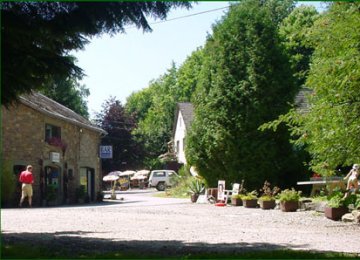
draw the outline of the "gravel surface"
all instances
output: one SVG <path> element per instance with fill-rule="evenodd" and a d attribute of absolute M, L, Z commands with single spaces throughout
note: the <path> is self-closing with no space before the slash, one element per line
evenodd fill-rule
<path fill-rule="evenodd" d="M 54 248 L 61 248 L 66 251 L 79 253 L 84 252 L 109 252 L 113 251 L 130 252 L 141 252 L 145 255 L 160 252 L 165 255 L 180 255 L 193 252 L 241 252 L 245 250 L 262 250 L 285 249 L 360 253 L 360 225 L 329 220 L 325 218 L 323 214 L 312 211 L 285 213 L 278 210 L 272 210 L 250 209 L 242 207 L 217 207 L 212 204 L 192 204 L 189 199 L 177 199 L 153 197 L 155 191 L 150 190 L 138 191 L 134 190 L 130 192 L 122 192 L 120 196 L 124 200 L 106 201 L 102 203 L 77 206 L 43 208 L 1 209 L 1 228 L 3 243 L 8 244 L 20 242 Z"/>

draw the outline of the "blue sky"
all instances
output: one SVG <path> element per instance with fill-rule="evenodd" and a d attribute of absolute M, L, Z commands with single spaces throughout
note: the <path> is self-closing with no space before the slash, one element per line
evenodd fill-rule
<path fill-rule="evenodd" d="M 112 37 L 106 34 L 99 37 L 94 37 L 84 50 L 73 53 L 78 59 L 77 65 L 81 67 L 87 76 L 80 82 L 90 89 L 90 95 L 88 98 L 88 106 L 91 118 L 95 112 L 100 112 L 102 103 L 111 96 L 116 96 L 124 105 L 127 97 L 133 92 L 140 90 L 148 86 L 150 81 L 156 79 L 170 67 L 173 60 L 177 66 L 181 65 L 184 61 L 196 48 L 204 45 L 207 35 L 211 33 L 211 26 L 222 17 L 226 9 L 211 11 L 212 10 L 226 7 L 230 4 L 224 2 L 200 2 L 194 5 L 192 9 L 175 9 L 168 14 L 168 21 L 151 25 L 153 31 L 150 33 L 145 33 L 141 30 L 134 28 L 128 28 L 125 34 L 118 34 Z M 172 19 L 193 14 L 199 13 L 209 11 L 205 13 L 179 19 L 171 20 Z M 318 2 L 311 2 L 318 7 L 320 6 Z M 155 21 L 149 20 L 151 23 Z M 303 2 L 307 4 L 310 2 Z"/>

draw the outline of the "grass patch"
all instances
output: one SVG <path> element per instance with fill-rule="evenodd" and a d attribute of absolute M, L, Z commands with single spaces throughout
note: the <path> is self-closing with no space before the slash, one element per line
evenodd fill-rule
<path fill-rule="evenodd" d="M 149 255 L 139 252 L 117 252 L 101 254 L 69 252 L 65 251 L 60 248 L 51 250 L 43 247 L 20 245 L 1 245 L 1 259 L 31 259 L 35 258 L 40 259 L 65 259 L 69 258 L 74 259 L 166 259 L 243 259 L 359 259 L 360 255 L 356 254 L 327 252 L 316 252 L 287 250 L 276 250 L 270 251 L 266 250 L 256 251 L 251 251 L 239 253 L 213 253 L 209 254 L 205 253 L 193 253 L 195 254 L 184 253 L 184 255 L 170 256 L 165 257 L 162 253 Z"/>

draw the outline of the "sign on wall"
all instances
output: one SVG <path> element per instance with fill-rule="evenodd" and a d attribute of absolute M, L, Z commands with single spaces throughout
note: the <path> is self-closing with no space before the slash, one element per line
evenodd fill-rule
<path fill-rule="evenodd" d="M 60 161 L 60 153 L 54 152 L 50 152 L 50 161 L 53 162 L 59 163 Z"/>
<path fill-rule="evenodd" d="M 105 159 L 112 159 L 113 157 L 113 149 L 112 145 L 101 145 L 100 148 L 100 158 Z"/>

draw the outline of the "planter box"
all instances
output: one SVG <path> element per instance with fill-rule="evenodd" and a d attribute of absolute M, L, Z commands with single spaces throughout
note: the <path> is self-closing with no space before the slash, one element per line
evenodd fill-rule
<path fill-rule="evenodd" d="M 268 209 L 274 209 L 276 205 L 276 204 L 275 200 L 266 201 L 260 200 L 259 199 L 259 204 L 261 208 L 265 210 Z"/>
<path fill-rule="evenodd" d="M 347 213 L 348 213 L 348 208 L 343 206 L 344 207 L 335 208 L 325 207 L 325 217 L 326 217 L 332 220 L 340 220 L 343 215 Z"/>
<path fill-rule="evenodd" d="M 231 198 L 231 205 L 236 206 L 242 206 L 243 204 L 242 199 L 236 198 Z"/>
<path fill-rule="evenodd" d="M 244 207 L 249 208 L 256 208 L 257 206 L 257 199 L 254 199 L 250 200 L 242 200 L 243 204 Z"/>
<path fill-rule="evenodd" d="M 283 201 L 281 202 L 280 203 L 280 207 L 281 211 L 286 212 L 295 212 L 299 207 L 299 202 L 297 201 Z"/>

